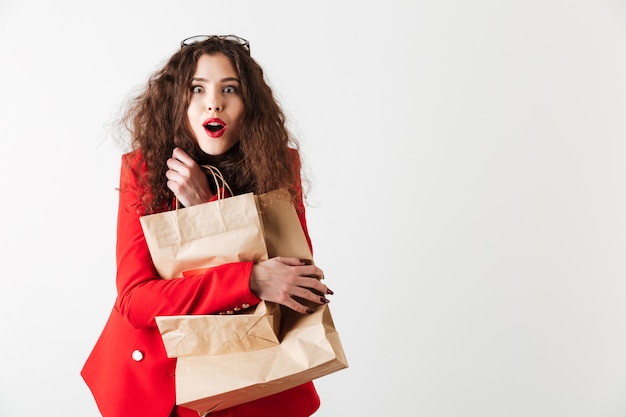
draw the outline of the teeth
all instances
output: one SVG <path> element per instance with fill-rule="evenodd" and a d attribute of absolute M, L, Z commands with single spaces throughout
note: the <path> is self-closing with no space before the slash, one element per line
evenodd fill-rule
<path fill-rule="evenodd" d="M 216 132 L 222 129 L 223 127 L 223 125 L 216 122 L 212 122 L 205 125 L 205 128 L 213 132 Z"/>

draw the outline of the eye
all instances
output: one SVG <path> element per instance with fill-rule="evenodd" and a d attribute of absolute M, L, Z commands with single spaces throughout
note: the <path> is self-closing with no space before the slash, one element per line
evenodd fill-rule
<path fill-rule="evenodd" d="M 203 92 L 203 88 L 200 86 L 192 86 L 192 93 L 199 93 Z"/>
<path fill-rule="evenodd" d="M 229 94 L 236 94 L 238 91 L 237 87 L 233 86 L 226 86 L 225 88 L 224 86 L 223 92 Z"/>

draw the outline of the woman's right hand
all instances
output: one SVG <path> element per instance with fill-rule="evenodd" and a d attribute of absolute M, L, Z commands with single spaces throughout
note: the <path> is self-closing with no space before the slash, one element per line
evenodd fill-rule
<path fill-rule="evenodd" d="M 174 148 L 171 159 L 170 157 L 166 162 L 168 169 L 166 173 L 167 180 L 167 186 L 174 194 L 184 207 L 188 207 L 207 202 L 214 196 L 209 187 L 206 175 L 200 166 L 185 152 L 179 148 Z"/>
<path fill-rule="evenodd" d="M 324 304 L 329 302 L 325 295 L 330 295 L 334 293 L 320 281 L 324 279 L 323 271 L 309 261 L 288 257 L 276 257 L 253 265 L 250 281 L 250 289 L 258 298 L 284 305 L 300 313 L 312 313 L 311 309 L 297 300 L 297 298 L 307 300 L 316 304 Z"/>

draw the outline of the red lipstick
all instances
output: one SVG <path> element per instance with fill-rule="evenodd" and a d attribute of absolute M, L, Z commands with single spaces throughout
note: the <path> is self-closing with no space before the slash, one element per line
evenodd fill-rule
<path fill-rule="evenodd" d="M 226 131 L 227 125 L 224 121 L 218 118 L 209 118 L 203 122 L 203 126 L 208 136 L 214 138 L 218 138 L 222 136 Z"/>

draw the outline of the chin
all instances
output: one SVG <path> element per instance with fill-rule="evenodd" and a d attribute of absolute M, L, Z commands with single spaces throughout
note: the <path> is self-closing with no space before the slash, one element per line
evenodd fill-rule
<path fill-rule="evenodd" d="M 236 143 L 234 143 L 223 146 L 215 146 L 215 144 L 211 144 L 214 146 L 207 146 L 209 145 L 202 146 L 201 144 L 200 148 L 203 152 L 209 155 L 214 156 L 218 156 L 222 155 L 230 150 L 235 144 Z"/>
<path fill-rule="evenodd" d="M 224 154 L 229 148 L 222 147 L 216 146 L 200 146 L 201 150 L 205 153 L 212 156 L 218 156 Z"/>
<path fill-rule="evenodd" d="M 218 151 L 212 150 L 202 149 L 203 152 L 208 155 L 213 156 L 219 156 L 225 153 L 225 151 Z"/>

